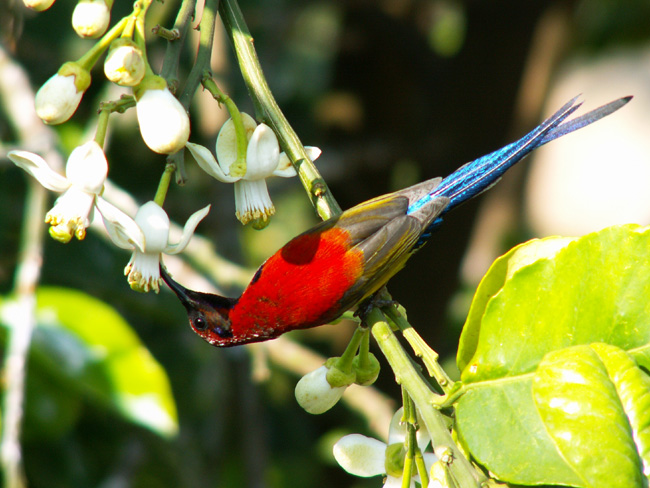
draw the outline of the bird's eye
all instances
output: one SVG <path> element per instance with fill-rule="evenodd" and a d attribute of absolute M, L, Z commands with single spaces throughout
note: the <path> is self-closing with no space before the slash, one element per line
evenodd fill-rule
<path fill-rule="evenodd" d="M 207 327 L 208 326 L 208 322 L 205 317 L 201 316 L 197 316 L 193 321 L 193 325 L 197 331 L 204 331 Z"/>

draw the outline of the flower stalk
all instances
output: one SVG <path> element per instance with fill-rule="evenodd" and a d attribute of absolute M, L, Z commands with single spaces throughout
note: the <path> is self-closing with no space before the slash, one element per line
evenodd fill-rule
<path fill-rule="evenodd" d="M 233 43 L 243 77 L 259 115 L 266 120 L 278 136 L 282 149 L 286 152 L 297 171 L 303 185 L 307 191 L 314 206 L 322 219 L 326 219 L 341 212 L 340 208 L 320 174 L 309 158 L 300 140 L 280 109 L 273 95 L 263 74 L 260 63 L 253 45 L 253 39 L 247 27 L 241 11 L 236 0 L 221 0 L 219 4 L 219 12 L 227 33 Z"/>
<path fill-rule="evenodd" d="M 389 363 L 398 383 L 402 385 L 412 399 L 436 447 L 447 447 L 453 455 L 453 461 L 450 465 L 450 470 L 461 486 L 469 488 L 474 487 L 478 488 L 483 475 L 477 472 L 456 444 L 446 426 L 442 414 L 433 405 L 437 403 L 439 395 L 433 392 L 427 382 L 415 368 L 411 359 L 405 352 L 390 325 L 379 309 L 374 308 L 365 317 L 372 334 Z"/>
<path fill-rule="evenodd" d="M 412 348 L 416 356 L 421 358 L 427 370 L 428 374 L 436 380 L 446 395 L 454 388 L 454 383 L 440 365 L 438 361 L 439 356 L 422 338 L 406 319 L 399 311 L 398 307 L 392 305 L 382 309 L 388 320 L 398 328 Z"/>

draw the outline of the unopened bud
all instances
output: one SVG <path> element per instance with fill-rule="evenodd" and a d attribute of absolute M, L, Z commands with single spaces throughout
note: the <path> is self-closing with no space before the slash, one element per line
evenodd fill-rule
<path fill-rule="evenodd" d="M 106 31 L 110 22 L 110 7 L 105 0 L 80 0 L 73 11 L 72 20 L 72 24 L 74 29 L 79 36 L 85 38 L 97 38 L 103 35 Z"/>
<path fill-rule="evenodd" d="M 90 73 L 75 62 L 68 62 L 61 67 L 56 75 L 52 76 L 38 91 L 35 98 L 35 108 L 38 116 L 47 124 L 59 124 L 68 120 L 75 112 L 82 98 L 83 94 L 90 84 Z"/>
<path fill-rule="evenodd" d="M 136 86 L 141 82 L 145 74 L 145 62 L 141 50 L 131 39 L 125 38 L 119 38 L 112 42 L 104 64 L 104 69 L 106 77 L 111 81 L 122 86 Z"/>
<path fill-rule="evenodd" d="M 183 148 L 188 141 L 190 132 L 190 126 L 188 114 L 180 103 L 169 90 L 164 79 L 157 76 L 148 76 L 133 90 L 137 100 L 136 111 L 142 137 L 149 148 L 158 153 L 165 154 L 172 154 Z"/>

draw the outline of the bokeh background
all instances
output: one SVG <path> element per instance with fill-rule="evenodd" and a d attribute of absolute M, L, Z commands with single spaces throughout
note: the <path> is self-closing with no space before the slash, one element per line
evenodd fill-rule
<path fill-rule="evenodd" d="M 556 234 L 579 235 L 618 223 L 650 224 L 650 3 L 644 0 L 520 1 L 387 0 L 367 1 L 242 0 L 241 4 L 272 91 L 303 142 L 324 149 L 317 165 L 342 208 L 430 177 L 449 174 L 461 164 L 496 149 L 524 134 L 574 95 L 582 93 L 587 110 L 631 93 L 635 100 L 615 115 L 542 149 L 511 172 L 491 192 L 451 213 L 438 233 L 389 284 L 393 297 L 406 307 L 410 320 L 453 374 L 456 343 L 476 284 L 496 256 L 523 240 Z M 84 487 L 379 486 L 380 479 L 351 478 L 332 459 L 331 446 L 341 435 L 355 431 L 381 437 L 383 428 L 367 416 L 397 406 L 401 395 L 386 364 L 375 387 L 383 394 L 363 412 L 347 403 L 317 417 L 299 409 L 292 394 L 299 372 L 307 363 L 291 365 L 277 360 L 279 354 L 262 346 L 221 350 L 209 347 L 189 330 L 183 309 L 165 289 L 158 295 L 132 293 L 121 272 L 129 257 L 96 233 L 90 233 L 84 241 L 63 245 L 46 238 L 41 284 L 82 290 L 117 310 L 168 375 L 178 414 L 179 433 L 169 439 L 128 420 L 66 377 L 30 359 L 22 445 L 29 487 Z M 182 223 L 191 213 L 210 202 L 213 209 L 197 230 L 208 242 L 205 252 L 197 251 L 177 276 L 189 287 L 211 286 L 235 296 L 259 264 L 287 240 L 318 221 L 297 179 L 276 179 L 269 186 L 278 214 L 263 232 L 243 227 L 234 218 L 233 189 L 204 177 L 188 155 L 186 184 L 171 189 L 166 206 L 171 218 Z M 93 43 L 77 38 L 69 23 L 74 2 L 58 0 L 50 10 L 36 14 L 14 0 L 0 1 L 0 33 L 4 63 L 15 63 L 26 72 L 34 91 L 66 61 L 80 57 Z M 19 89 L 2 85 L 0 109 L 0 294 L 12 293 L 27 190 L 27 176 L 5 158 L 7 151 L 21 145 L 10 108 Z M 132 111 L 112 116 L 106 148 L 112 181 L 140 203 L 151 199 L 166 160 L 143 145 Z M 63 162 L 72 148 L 93 136 L 98 103 L 122 93 L 104 82 L 100 63 L 78 112 L 67 124 L 47 129 Z M 212 65 L 216 79 L 244 111 L 253 110 L 224 31 L 217 29 Z M 199 91 L 192 105 L 192 141 L 212 146 L 227 113 L 208 95 Z M 325 357 L 340 355 L 354 327 L 344 323 L 290 334 L 290 339 Z M 178 2 L 167 0 L 150 11 L 151 26 L 172 24 Z M 197 40 L 195 32 L 186 40 L 182 69 L 185 75 L 192 66 Z M 149 55 L 155 70 L 160 68 L 166 43 L 152 38 Z M 130 11 L 130 1 L 114 0 L 113 22 Z M 34 108 L 24 100 L 20 112 L 28 115 Z M 192 269 L 206 272 L 204 282 L 192 275 Z M 213 252 L 238 267 L 210 258 Z"/>

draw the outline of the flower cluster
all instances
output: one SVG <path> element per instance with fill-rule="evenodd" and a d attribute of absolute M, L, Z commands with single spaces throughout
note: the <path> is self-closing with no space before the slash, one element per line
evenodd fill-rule
<path fill-rule="evenodd" d="M 348 354 L 328 359 L 324 365 L 302 377 L 298 382 L 295 389 L 296 400 L 304 410 L 313 414 L 320 414 L 326 412 L 338 402 L 347 388 L 354 383 L 363 386 L 369 386 L 377 379 L 380 369 L 380 364 L 374 355 L 363 348 L 359 353 L 350 360 Z M 352 347 L 348 346 L 348 351 L 356 351 L 357 344 L 351 343 Z"/>
<path fill-rule="evenodd" d="M 159 291 L 160 276 L 159 267 L 161 253 L 174 254 L 181 252 L 187 245 L 197 225 L 208 214 L 209 206 L 193 214 L 186 224 L 180 241 L 175 244 L 169 244 L 169 219 L 163 209 L 154 202 L 148 202 L 139 209 L 134 220 L 116 207 L 101 197 L 108 170 L 108 165 L 104 152 L 94 140 L 78 147 L 70 154 L 66 166 L 66 176 L 61 175 L 52 170 L 43 158 L 36 154 L 25 151 L 12 151 L 8 153 L 9 159 L 33 176 L 42 185 L 49 190 L 61 193 L 54 206 L 46 215 L 45 221 L 50 224 L 49 234 L 59 242 L 68 243 L 74 235 L 78 240 L 84 239 L 86 232 L 94 217 L 95 209 L 100 213 L 107 232 L 115 244 L 133 252 L 125 272 L 132 288 L 138 291 Z"/>
<path fill-rule="evenodd" d="M 189 139 L 190 129 L 189 117 L 186 110 L 170 91 L 165 80 L 154 74 L 147 61 L 142 29 L 134 29 L 134 24 L 145 17 L 146 10 L 137 1 L 133 14 L 125 17 L 107 33 L 113 0 L 79 0 L 73 12 L 72 23 L 76 32 L 83 38 L 102 38 L 79 60 L 65 63 L 37 92 L 35 100 L 36 113 L 45 123 L 54 125 L 64 123 L 73 116 L 91 82 L 90 70 L 104 52 L 108 51 L 104 64 L 104 72 L 108 80 L 121 86 L 132 87 L 136 102 L 138 121 L 143 140 L 153 151 L 163 154 L 172 154 L 182 149 Z M 27 6 L 36 10 L 43 10 L 50 7 L 54 0 L 25 0 Z"/>

